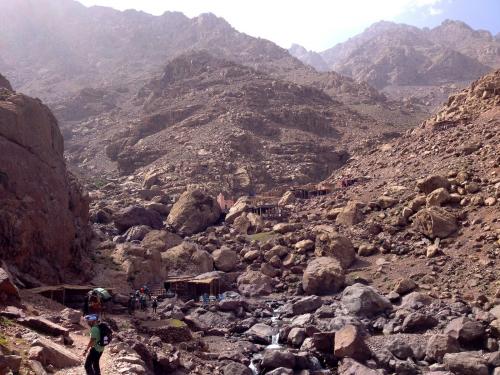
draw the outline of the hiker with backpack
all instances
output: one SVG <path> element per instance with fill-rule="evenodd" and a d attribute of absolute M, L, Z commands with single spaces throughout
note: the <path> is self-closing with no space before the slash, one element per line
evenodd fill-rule
<path fill-rule="evenodd" d="M 106 323 L 99 323 L 98 315 L 92 314 L 84 317 L 90 327 L 90 339 L 86 348 L 83 353 L 86 357 L 85 363 L 84 367 L 87 375 L 101 375 L 99 362 L 105 347 L 111 342 L 112 336 L 112 331 Z"/>

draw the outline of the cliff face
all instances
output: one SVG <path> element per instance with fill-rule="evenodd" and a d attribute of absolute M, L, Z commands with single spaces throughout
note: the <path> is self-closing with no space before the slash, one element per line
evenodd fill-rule
<path fill-rule="evenodd" d="M 82 268 L 82 256 L 88 237 L 88 199 L 83 193 L 75 178 L 67 172 L 63 156 L 63 139 L 56 120 L 48 108 L 37 99 L 13 92 L 7 80 L 0 76 L 0 154 L 0 258 L 8 263 L 13 269 L 45 282 L 56 282 L 79 273 Z"/>

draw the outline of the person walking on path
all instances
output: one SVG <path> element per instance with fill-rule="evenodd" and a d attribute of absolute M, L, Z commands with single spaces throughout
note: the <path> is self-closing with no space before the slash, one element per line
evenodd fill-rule
<path fill-rule="evenodd" d="M 86 355 L 86 358 L 84 367 L 87 375 L 101 375 L 99 362 L 102 354 L 104 350 L 104 346 L 99 345 L 101 338 L 101 334 L 100 330 L 98 326 L 98 319 L 97 315 L 94 314 L 85 316 L 85 319 L 90 327 L 90 339 L 85 350 L 83 354 Z"/>
<path fill-rule="evenodd" d="M 158 305 L 157 297 L 153 297 L 152 304 L 153 313 L 155 314 L 157 313 L 157 309 Z"/>

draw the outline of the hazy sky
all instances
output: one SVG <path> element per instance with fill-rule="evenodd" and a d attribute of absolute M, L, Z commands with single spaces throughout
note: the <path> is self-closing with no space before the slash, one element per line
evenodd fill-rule
<path fill-rule="evenodd" d="M 237 0 L 77 0 L 86 5 L 98 5 L 109 6 L 120 10 L 135 9 L 158 15 L 166 11 L 179 11 L 191 17 L 207 12 L 211 12 L 226 19 L 235 28 L 250 35 L 269 39 L 287 49 L 293 43 L 298 43 L 311 50 L 322 51 L 362 31 L 372 23 L 382 20 L 402 22 L 419 26 L 435 26 L 446 18 L 463 20 L 475 28 L 484 28 L 496 33 L 500 32 L 500 0 L 250 0 L 241 1 Z"/>

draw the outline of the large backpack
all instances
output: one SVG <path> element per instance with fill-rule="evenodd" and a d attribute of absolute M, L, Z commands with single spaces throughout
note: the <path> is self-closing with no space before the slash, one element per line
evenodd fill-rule
<path fill-rule="evenodd" d="M 98 343 L 101 346 L 106 346 L 111 342 L 113 333 L 110 327 L 105 323 L 100 323 L 98 326 L 100 333 L 100 339 Z"/>

